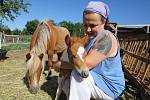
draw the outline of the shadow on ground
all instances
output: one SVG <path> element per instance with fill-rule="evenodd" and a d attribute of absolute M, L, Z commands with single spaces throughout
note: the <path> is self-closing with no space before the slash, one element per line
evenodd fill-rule
<path fill-rule="evenodd" d="M 57 83 L 57 77 L 59 76 L 52 76 L 54 77 L 50 77 L 52 78 L 46 81 L 46 82 L 41 85 L 41 90 L 42 90 L 49 94 L 52 98 L 52 100 L 54 100 L 57 88 L 58 84 Z"/>
<path fill-rule="evenodd" d="M 6 60 L 10 57 L 2 57 L 4 58 L 0 58 L 0 60 Z"/>
<path fill-rule="evenodd" d="M 55 96 L 57 89 L 58 84 L 57 81 L 58 76 L 52 76 L 51 78 L 41 85 L 41 90 L 46 91 L 44 92 L 48 93 L 48 96 L 49 94 L 52 98 L 52 100 L 56 99 L 55 98 Z M 62 91 L 62 93 L 60 97 L 62 97 L 58 99 L 65 100 L 66 100 L 66 97 L 64 93 Z"/>

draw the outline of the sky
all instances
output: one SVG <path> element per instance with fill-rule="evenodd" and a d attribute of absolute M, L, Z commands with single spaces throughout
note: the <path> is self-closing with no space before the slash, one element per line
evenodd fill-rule
<path fill-rule="evenodd" d="M 58 23 L 64 20 L 67 21 L 69 21 L 73 23 L 80 22 L 82 22 L 82 14 L 84 9 L 90 0 L 23 0 L 31 4 L 28 9 L 29 13 L 26 13 L 22 11 L 20 15 L 13 21 L 4 21 L 4 25 L 6 25 L 12 30 L 16 28 L 21 29 L 25 28 L 25 24 L 29 21 L 36 19 L 40 21 L 42 21 L 46 18 L 48 18 L 54 20 L 54 22 Z M 150 24 L 150 0 L 93 0 L 96 1 L 101 1 L 107 4 L 108 5 L 110 10 L 109 21 L 113 23 L 122 24 Z"/>

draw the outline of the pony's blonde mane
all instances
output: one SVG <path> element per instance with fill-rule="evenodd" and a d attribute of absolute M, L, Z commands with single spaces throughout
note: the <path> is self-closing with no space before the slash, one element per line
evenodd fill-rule
<path fill-rule="evenodd" d="M 44 67 L 45 63 L 44 63 L 47 57 L 47 52 L 46 54 L 47 50 L 47 46 L 48 42 L 47 44 L 49 37 L 50 39 L 50 35 L 51 33 L 49 27 L 48 27 L 46 22 L 42 22 L 37 28 L 34 34 L 37 34 L 37 38 L 33 47 L 31 48 L 30 53 L 31 57 L 27 62 L 27 69 L 30 69 L 30 74 L 34 74 L 37 70 L 41 61 L 38 56 L 41 54 L 44 54 L 42 61 L 42 67 Z M 43 30 L 41 30 L 37 29 L 39 28 Z M 37 31 L 38 30 L 40 31 Z"/>

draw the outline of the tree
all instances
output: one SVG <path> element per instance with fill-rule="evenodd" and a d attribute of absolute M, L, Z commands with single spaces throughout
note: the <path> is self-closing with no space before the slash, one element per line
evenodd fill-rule
<path fill-rule="evenodd" d="M 9 35 L 13 33 L 11 31 L 8 27 L 8 26 L 1 25 L 0 28 L 0 32 L 4 32 L 4 33 Z"/>
<path fill-rule="evenodd" d="M 34 32 L 36 28 L 39 23 L 39 22 L 36 18 L 35 20 L 27 21 L 27 24 L 25 25 L 26 29 L 26 31 L 28 34 L 29 35 L 33 34 L 33 32 Z M 27 34 L 26 33 L 26 35 L 27 35 Z"/>
<path fill-rule="evenodd" d="M 74 26 L 74 32 L 75 36 L 82 37 L 84 36 L 83 24 L 79 22 L 77 23 L 75 23 Z"/>
<path fill-rule="evenodd" d="M 27 9 L 30 4 L 29 3 L 25 3 L 24 0 L 0 0 L 0 16 L 3 18 L 1 19 L 0 20 L 6 19 L 7 20 L 11 19 L 10 20 L 14 21 L 14 18 L 15 20 L 17 16 L 20 15 L 22 9 L 24 12 L 28 12 L 28 10 Z"/>
<path fill-rule="evenodd" d="M 79 23 L 73 23 L 69 21 L 70 22 L 64 21 L 63 21 L 59 23 L 59 25 L 68 29 L 70 33 L 71 37 L 72 36 L 82 37 L 84 34 L 83 28 L 83 24 L 78 22 Z"/>
<path fill-rule="evenodd" d="M 68 29 L 70 33 L 71 36 L 75 36 L 71 33 L 73 33 L 74 24 L 70 22 L 64 21 L 63 21 L 59 23 L 59 25 Z"/>
<path fill-rule="evenodd" d="M 57 23 L 55 23 L 55 21 L 51 19 L 50 18 L 50 22 L 54 25 L 57 25 Z"/>
<path fill-rule="evenodd" d="M 29 34 L 26 28 L 22 28 L 24 29 L 22 30 L 21 35 L 29 35 Z"/>
<path fill-rule="evenodd" d="M 18 29 L 14 29 L 12 32 L 13 35 L 21 35 L 21 30 Z"/>

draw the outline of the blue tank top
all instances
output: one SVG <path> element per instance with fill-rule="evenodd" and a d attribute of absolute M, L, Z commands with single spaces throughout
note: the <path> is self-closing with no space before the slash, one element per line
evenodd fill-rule
<path fill-rule="evenodd" d="M 98 64 L 92 69 L 90 71 L 97 86 L 102 90 L 108 95 L 114 99 L 115 99 L 122 93 L 125 88 L 125 82 L 124 75 L 122 70 L 122 66 L 121 61 L 119 48 L 115 57 L 111 57 L 107 58 Z M 90 42 L 86 47 L 86 51 L 89 52 L 91 48 L 94 44 L 95 43 L 97 38 L 98 38 L 98 34 L 97 37 L 96 37 L 92 40 Z M 104 32 L 106 32 L 105 30 Z M 100 32 L 99 34 L 101 34 Z"/>

